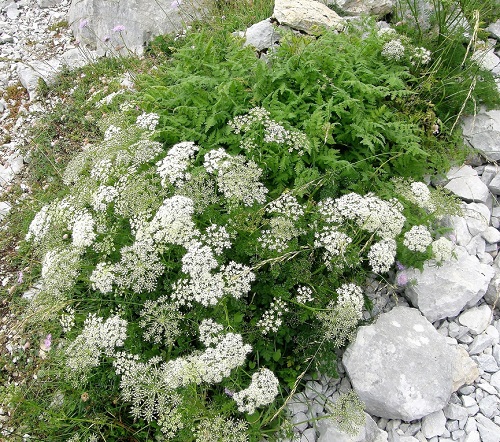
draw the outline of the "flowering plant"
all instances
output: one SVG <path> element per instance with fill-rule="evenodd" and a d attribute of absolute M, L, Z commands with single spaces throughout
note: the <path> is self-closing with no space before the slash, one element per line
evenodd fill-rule
<path fill-rule="evenodd" d="M 33 317 L 59 317 L 62 332 L 69 338 L 62 346 L 67 374 L 74 387 L 85 389 L 94 373 L 112 364 L 122 402 L 129 405 L 132 417 L 152 423 L 165 438 L 182 440 L 184 432 L 208 432 L 206 420 L 241 419 L 241 413 L 258 414 L 258 428 L 271 424 L 271 418 L 257 410 L 280 406 L 302 371 L 315 368 L 326 370 L 325 360 L 334 358 L 333 349 L 347 344 L 362 317 L 364 302 L 362 285 L 368 272 L 388 273 L 401 246 L 425 259 L 431 252 L 431 233 L 425 225 L 408 223 L 407 210 L 423 210 L 429 218 L 434 210 L 433 196 L 424 184 L 401 180 L 394 184 L 400 199 L 350 193 L 334 195 L 327 180 L 313 179 L 302 189 L 272 190 L 257 162 L 260 144 L 295 152 L 298 158 L 309 150 L 307 136 L 295 128 L 286 129 L 261 107 L 228 121 L 232 130 L 241 136 L 242 154 L 233 155 L 223 148 L 209 148 L 187 140 L 165 149 L 152 139 L 159 117 L 143 113 L 132 126 L 110 118 L 103 141 L 84 150 L 70 161 L 63 176 L 70 193 L 42 208 L 31 222 L 27 237 L 42 250 L 42 289 L 30 304 Z M 205 396 L 202 424 L 189 404 Z M 217 403 L 227 403 L 224 414 L 217 413 Z M 87 313 L 76 318 L 74 305 Z M 90 292 L 93 302 L 86 301 Z"/>

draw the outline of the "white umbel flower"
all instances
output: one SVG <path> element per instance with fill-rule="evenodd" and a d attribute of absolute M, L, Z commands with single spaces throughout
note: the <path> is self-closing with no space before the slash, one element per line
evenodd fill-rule
<path fill-rule="evenodd" d="M 239 411 L 251 414 L 254 413 L 256 408 L 262 406 L 272 403 L 278 394 L 278 390 L 279 382 L 273 372 L 263 367 L 261 370 L 253 374 L 251 383 L 249 387 L 241 391 L 234 394 L 233 397 L 238 407 Z"/>
<path fill-rule="evenodd" d="M 432 242 L 432 237 L 430 233 L 427 228 L 423 225 L 418 225 L 412 227 L 409 231 L 404 234 L 404 238 L 403 243 L 409 250 L 421 252 L 425 252 L 427 248 Z"/>

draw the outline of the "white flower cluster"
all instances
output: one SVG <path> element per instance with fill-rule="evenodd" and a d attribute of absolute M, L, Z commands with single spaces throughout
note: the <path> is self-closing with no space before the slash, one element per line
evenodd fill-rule
<path fill-rule="evenodd" d="M 305 286 L 299 286 L 297 289 L 296 301 L 301 304 L 305 304 L 314 300 L 312 288 Z"/>
<path fill-rule="evenodd" d="M 104 182 L 108 181 L 110 177 L 114 174 L 115 170 L 112 162 L 109 158 L 105 158 L 96 162 L 90 171 L 90 176 L 97 181 Z"/>
<path fill-rule="evenodd" d="M 440 263 L 447 261 L 451 259 L 453 255 L 454 245 L 451 241 L 444 237 L 442 237 L 432 242 L 431 246 L 433 255 L 435 260 Z"/>
<path fill-rule="evenodd" d="M 279 382 L 273 372 L 265 368 L 263 368 L 252 375 L 252 380 L 249 387 L 241 391 L 234 394 L 233 397 L 238 407 L 238 411 L 253 414 L 256 408 L 262 406 L 270 404 L 273 402 L 278 393 Z"/>
<path fill-rule="evenodd" d="M 261 231 L 261 235 L 258 239 L 258 241 L 265 249 L 279 253 L 285 251 L 290 245 L 290 241 L 298 236 L 302 232 L 296 228 L 292 219 L 284 216 L 279 216 L 269 220 L 269 229 L 264 229 Z"/>
<path fill-rule="evenodd" d="M 395 39 L 388 42 L 383 45 L 381 55 L 390 60 L 399 61 L 404 56 L 405 48 L 401 41 L 399 39 Z"/>
<path fill-rule="evenodd" d="M 167 439 L 174 437 L 177 431 L 183 428 L 182 416 L 177 408 L 183 403 L 180 395 L 165 388 L 164 376 L 165 372 L 165 363 L 158 365 L 162 361 L 158 358 L 154 358 L 146 363 L 138 362 L 138 356 L 128 354 L 124 352 L 118 352 L 113 363 L 116 373 L 122 376 L 120 384 L 122 399 L 132 404 L 131 409 L 132 415 L 136 418 L 144 418 L 148 423 L 156 419 L 162 431 Z"/>
<path fill-rule="evenodd" d="M 226 418 L 220 415 L 210 418 L 203 418 L 198 425 L 194 434 L 196 442 L 248 442 L 248 425 L 245 421 L 238 419 Z"/>
<path fill-rule="evenodd" d="M 159 121 L 159 115 L 155 113 L 149 113 L 143 112 L 142 114 L 137 117 L 136 124 L 139 128 L 154 131 Z"/>
<path fill-rule="evenodd" d="M 344 307 L 348 306 L 352 308 L 356 314 L 358 319 L 362 319 L 363 297 L 363 293 L 360 287 L 353 283 L 346 283 L 339 287 L 336 291 L 338 296 L 337 301 L 337 305 L 340 307 Z"/>
<path fill-rule="evenodd" d="M 140 313 L 140 317 L 139 326 L 144 330 L 144 338 L 148 341 L 158 344 L 163 343 L 169 346 L 174 345 L 176 339 L 181 333 L 179 326 L 180 322 L 184 316 L 179 310 L 177 304 L 169 303 L 165 295 L 155 301 L 147 300 L 144 304 L 143 308 Z"/>
<path fill-rule="evenodd" d="M 223 326 L 217 323 L 211 319 L 203 319 L 199 326 L 200 341 L 207 347 L 211 346 L 212 344 L 216 344 L 220 341 L 222 337 L 221 335 L 223 331 Z"/>
<path fill-rule="evenodd" d="M 393 181 L 396 191 L 409 201 L 415 204 L 419 207 L 431 213 L 435 211 L 436 207 L 429 188 L 425 183 L 399 179 L 394 179 Z"/>
<path fill-rule="evenodd" d="M 386 239 L 372 245 L 368 253 L 368 260 L 373 272 L 381 274 L 389 271 L 391 267 L 395 260 L 396 254 L 396 242 L 392 239 Z"/>
<path fill-rule="evenodd" d="M 83 331 L 65 350 L 66 356 L 66 365 L 74 372 L 78 374 L 84 374 L 90 369 L 99 365 L 99 361 L 102 354 L 109 356 L 114 356 L 115 348 L 123 346 L 126 339 L 127 321 L 117 316 L 112 316 L 105 321 L 102 317 L 99 317 L 94 314 L 90 314 L 85 321 Z"/>
<path fill-rule="evenodd" d="M 209 246 L 204 246 L 198 242 L 194 242 L 189 245 L 186 253 L 182 258 L 182 271 L 185 273 L 190 275 L 192 279 L 202 279 L 219 265 Z"/>
<path fill-rule="evenodd" d="M 261 319 L 257 322 L 256 326 L 262 329 L 262 334 L 266 335 L 270 332 L 277 332 L 282 323 L 283 319 L 283 314 L 289 311 L 288 310 L 286 303 L 282 300 L 278 298 L 274 298 L 272 303 L 270 304 L 270 308 L 266 311 L 264 313 Z"/>
<path fill-rule="evenodd" d="M 245 133 L 259 126 L 263 127 L 264 131 L 264 142 L 269 143 L 274 143 L 286 146 L 289 152 L 297 151 L 300 156 L 310 149 L 309 142 L 305 134 L 296 130 L 287 130 L 284 126 L 270 118 L 270 114 L 266 109 L 259 107 L 254 107 L 247 114 L 236 117 L 228 123 L 234 133 L 238 134 Z M 251 150 L 257 145 L 254 139 L 243 139 L 240 145 L 244 150 Z"/>
<path fill-rule="evenodd" d="M 46 235 L 50 229 L 52 217 L 51 209 L 50 205 L 45 205 L 40 210 L 35 216 L 30 225 L 26 236 L 26 240 L 32 240 L 36 243 L 40 242 Z"/>
<path fill-rule="evenodd" d="M 267 210 L 268 213 L 277 213 L 285 216 L 293 220 L 293 221 L 297 221 L 300 217 L 304 215 L 304 210 L 295 197 L 289 193 L 283 193 L 275 200 L 269 203 Z"/>
<path fill-rule="evenodd" d="M 164 152 L 163 148 L 161 143 L 146 138 L 140 140 L 121 150 L 120 152 L 123 156 L 120 158 L 117 157 L 117 163 L 118 159 L 126 165 L 133 164 L 138 166 L 149 162 L 155 159 L 156 157 Z"/>
<path fill-rule="evenodd" d="M 191 305 L 192 300 L 198 302 L 205 306 L 215 305 L 225 294 L 235 297 L 237 300 L 250 291 L 252 281 L 255 280 L 255 274 L 246 266 L 231 261 L 228 265 L 221 267 L 220 272 L 212 274 L 211 267 L 205 269 L 193 266 L 192 270 L 196 277 L 189 279 L 182 279 L 175 282 L 172 286 L 173 290 L 171 296 L 179 305 Z"/>
<path fill-rule="evenodd" d="M 75 310 L 71 307 L 67 306 L 69 307 L 66 307 L 64 312 L 61 316 L 59 320 L 61 326 L 64 333 L 68 333 L 74 327 L 75 323 Z"/>
<path fill-rule="evenodd" d="M 113 284 L 115 281 L 115 267 L 112 263 L 108 262 L 102 262 L 97 264 L 90 277 L 91 286 L 93 290 L 98 290 L 102 293 L 111 293 L 113 290 Z"/>
<path fill-rule="evenodd" d="M 97 235 L 94 230 L 95 226 L 95 222 L 91 214 L 86 209 L 77 213 L 73 219 L 72 238 L 73 246 L 77 249 L 83 249 L 92 245 L 95 240 Z"/>
<path fill-rule="evenodd" d="M 194 211 L 194 205 L 191 199 L 180 195 L 176 195 L 165 200 L 151 221 L 147 226 L 138 230 L 136 237 L 139 240 L 148 238 L 152 239 L 156 247 L 161 250 L 164 245 L 169 244 L 175 244 L 187 247 L 195 238 L 200 236 L 199 232 L 196 228 L 192 218 Z"/>
<path fill-rule="evenodd" d="M 194 142 L 182 142 L 172 146 L 165 157 L 156 164 L 157 168 L 157 171 L 161 178 L 161 183 L 165 188 L 167 185 L 167 181 L 172 184 L 177 186 L 181 185 L 186 181 L 190 179 L 190 174 L 186 171 L 199 148 Z"/>
<path fill-rule="evenodd" d="M 432 237 L 429 231 L 426 226 L 421 225 L 417 225 L 412 227 L 409 231 L 404 234 L 403 244 L 410 250 L 415 251 L 422 252 L 422 253 L 426 251 L 428 246 L 432 243 Z"/>
<path fill-rule="evenodd" d="M 259 181 L 263 171 L 252 161 L 247 161 L 242 155 L 234 156 L 230 156 L 222 149 L 217 149 L 208 152 L 204 157 L 204 166 L 208 173 L 212 173 L 216 174 L 219 191 L 229 200 L 240 202 L 247 206 L 251 206 L 255 202 L 263 204 L 266 199 L 266 195 L 268 191 Z"/>
<path fill-rule="evenodd" d="M 231 247 L 230 236 L 225 227 L 216 224 L 212 224 L 206 228 L 205 234 L 200 238 L 202 242 L 208 245 L 213 251 L 217 255 L 221 255 L 224 249 L 227 249 Z"/>
<path fill-rule="evenodd" d="M 405 218 L 402 213 L 403 207 L 400 202 L 395 199 L 385 201 L 372 194 L 362 196 L 355 193 L 351 193 L 336 199 L 327 198 L 318 204 L 319 212 L 327 223 L 337 223 L 341 224 L 347 221 L 353 221 L 362 229 L 371 233 L 376 233 L 384 239 L 395 238 L 401 231 L 405 222 Z"/>
<path fill-rule="evenodd" d="M 118 196 L 118 190 L 113 186 L 108 186 L 102 185 L 96 190 L 92 196 L 92 200 L 91 204 L 93 209 L 97 212 L 105 212 L 109 204 L 113 202 Z"/>
<path fill-rule="evenodd" d="M 121 132 L 122 130 L 121 128 L 113 125 L 110 125 L 106 130 L 104 134 L 104 140 L 107 141 L 111 139 L 117 134 Z"/>
<path fill-rule="evenodd" d="M 325 248 L 324 260 L 327 265 L 337 256 L 341 256 L 345 254 L 348 246 L 352 243 L 352 239 L 346 234 L 340 231 L 334 226 L 325 226 L 321 232 L 315 232 L 315 237 L 314 248 Z"/>
<path fill-rule="evenodd" d="M 79 273 L 80 268 L 80 255 L 78 250 L 70 248 L 71 249 L 54 249 L 47 252 L 43 258 L 41 275 L 42 277 L 44 290 L 56 295 L 63 294 L 71 289 Z"/>
<path fill-rule="evenodd" d="M 254 124 L 257 123 L 264 125 L 268 124 L 271 120 L 269 111 L 264 108 L 260 107 L 255 107 L 250 109 L 246 115 L 237 116 L 232 120 L 228 124 L 231 128 L 236 134 L 244 133 L 251 129 Z"/>
<path fill-rule="evenodd" d="M 431 52 L 427 49 L 423 47 L 415 47 L 417 48 L 413 48 L 411 57 L 410 58 L 410 62 L 414 65 L 424 65 L 428 64 L 431 60 Z"/>
<path fill-rule="evenodd" d="M 149 241 L 136 241 L 130 246 L 126 246 L 121 249 L 121 258 L 119 262 L 114 265 L 115 282 L 121 289 L 129 289 L 137 293 L 146 292 L 151 292 L 155 290 L 158 277 L 164 272 L 165 268 L 161 261 L 157 251 L 153 244 Z M 108 273 L 106 277 L 111 277 Z"/>

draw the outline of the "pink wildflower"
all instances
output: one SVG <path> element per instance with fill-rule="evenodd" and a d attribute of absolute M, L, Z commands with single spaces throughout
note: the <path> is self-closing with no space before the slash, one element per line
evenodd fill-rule
<path fill-rule="evenodd" d="M 111 30 L 114 32 L 121 32 L 125 31 L 125 26 L 120 24 L 118 25 L 117 25 Z"/>

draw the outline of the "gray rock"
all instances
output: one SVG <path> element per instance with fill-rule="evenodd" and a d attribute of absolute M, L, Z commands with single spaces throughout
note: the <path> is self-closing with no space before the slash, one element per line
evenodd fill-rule
<path fill-rule="evenodd" d="M 486 242 L 484 238 L 483 238 L 481 234 L 476 234 L 478 235 L 474 236 L 466 247 L 467 253 L 470 255 L 477 255 L 478 258 L 484 256 L 486 249 Z"/>
<path fill-rule="evenodd" d="M 250 45 L 254 47 L 257 51 L 261 51 L 272 47 L 278 42 L 280 37 L 276 29 L 272 24 L 270 19 L 267 19 L 253 25 L 246 30 L 245 35 L 246 40 L 245 42 L 245 46 Z"/>
<path fill-rule="evenodd" d="M 497 328 L 492 325 L 490 325 L 486 328 L 485 332 L 487 335 L 492 337 L 494 346 L 500 342 L 500 333 L 497 329 Z"/>
<path fill-rule="evenodd" d="M 480 202 L 484 203 L 488 200 L 489 192 L 488 188 L 481 180 L 474 169 L 470 166 L 463 166 L 458 170 L 448 174 L 450 180 L 446 186 L 443 187 L 467 202 Z M 474 174 L 466 174 L 459 170 L 465 168 L 469 168 Z"/>
<path fill-rule="evenodd" d="M 479 404 L 480 411 L 484 416 L 490 419 L 499 414 L 499 406 L 500 402 L 499 398 L 493 395 L 487 395 L 483 399 L 479 401 L 478 406 Z"/>
<path fill-rule="evenodd" d="M 500 296 L 500 270 L 496 265 L 493 268 L 495 272 L 494 276 L 491 280 L 489 284 L 488 288 L 484 296 L 484 300 L 491 306 L 496 305 L 500 305 L 498 300 Z"/>
<path fill-rule="evenodd" d="M 489 225 L 491 214 L 490 210 L 485 204 L 481 203 L 469 203 L 464 206 L 464 217 L 467 223 L 468 230 L 472 236 L 475 236 L 482 233 L 487 230 Z"/>
<path fill-rule="evenodd" d="M 294 395 L 287 404 L 287 407 L 294 416 L 296 414 L 300 412 L 306 413 L 308 409 L 307 399 L 304 394 L 305 393 L 300 393 L 295 395 Z"/>
<path fill-rule="evenodd" d="M 11 204 L 5 201 L 1 201 L 3 202 L 0 202 L 0 221 L 4 219 L 7 215 L 11 209 Z"/>
<path fill-rule="evenodd" d="M 472 236 L 469 231 L 467 223 L 464 217 L 458 216 L 447 216 L 442 220 L 443 226 L 449 227 L 453 229 L 454 242 L 460 246 L 467 246 L 472 238 Z"/>
<path fill-rule="evenodd" d="M 468 415 L 467 410 L 463 407 L 457 404 L 449 403 L 443 409 L 444 416 L 448 419 L 453 420 L 460 420 L 467 419 Z"/>
<path fill-rule="evenodd" d="M 475 430 L 467 434 L 464 440 L 464 442 L 481 442 L 479 431 Z"/>
<path fill-rule="evenodd" d="M 400 419 L 409 421 L 421 418 L 431 413 L 442 409 L 449 399 L 453 388 L 453 370 L 456 353 L 455 349 L 447 345 L 443 336 L 439 335 L 429 322 L 417 310 L 407 307 L 397 307 L 389 312 L 381 315 L 375 324 L 359 328 L 355 341 L 350 344 L 343 356 L 343 361 L 354 389 L 365 405 L 365 410 L 372 415 L 393 419 Z"/>
<path fill-rule="evenodd" d="M 490 323 L 492 318 L 492 313 L 491 309 L 488 305 L 484 304 L 478 307 L 474 307 L 468 310 L 463 312 L 458 318 L 459 323 L 464 326 L 468 327 L 473 334 L 478 335 L 484 332 Z"/>
<path fill-rule="evenodd" d="M 479 413 L 475 417 L 477 425 L 481 438 L 482 442 L 500 442 L 500 426 L 496 425 L 496 424 L 486 417 Z"/>
<path fill-rule="evenodd" d="M 207 10 L 209 0 L 196 0 L 162 3 L 161 10 L 157 0 L 123 0 L 110 2 L 109 0 L 72 0 L 71 6 L 68 13 L 69 22 L 75 38 L 84 45 L 88 45 L 100 54 L 112 52 L 126 55 L 130 52 L 142 54 L 145 43 L 156 35 L 180 33 L 190 21 L 197 19 L 202 19 Z"/>
<path fill-rule="evenodd" d="M 453 389 L 454 393 L 458 389 L 465 384 L 472 384 L 479 376 L 479 370 L 476 364 L 470 357 L 467 351 L 463 347 L 459 346 L 455 346 L 455 357 L 453 369 Z"/>
<path fill-rule="evenodd" d="M 494 340 L 492 337 L 485 334 L 476 335 L 473 341 L 469 346 L 468 354 L 473 355 L 481 353 L 485 348 L 490 347 L 493 345 Z"/>
<path fill-rule="evenodd" d="M 356 0 L 330 0 L 329 3 L 337 6 L 344 14 L 351 15 L 360 15 L 365 14 L 369 15 L 382 16 L 389 14 L 393 11 L 395 4 L 395 0 L 362 0 L 364 1 Z"/>
<path fill-rule="evenodd" d="M 11 4 L 7 6 L 6 11 L 7 18 L 14 20 L 18 18 L 20 14 L 20 12 L 16 3 L 11 3 Z"/>
<path fill-rule="evenodd" d="M 313 33 L 324 28 L 342 29 L 344 25 L 344 20 L 336 13 L 325 5 L 317 1 L 309 0 L 275 0 L 273 16 L 281 25 L 285 25 L 297 30 L 303 31 L 307 33 Z"/>
<path fill-rule="evenodd" d="M 490 226 L 483 233 L 482 231 L 482 236 L 488 243 L 493 244 L 500 242 L 500 232 L 499 230 L 495 228 Z"/>
<path fill-rule="evenodd" d="M 425 263 L 423 273 L 416 269 L 407 269 L 408 280 L 415 283 L 408 284 L 405 290 L 405 296 L 432 322 L 443 318 L 456 316 L 467 306 L 474 306 L 485 293 L 491 280 L 495 273 L 491 266 L 481 264 L 477 258 L 469 255 L 464 247 L 456 247 L 455 251 L 457 259 L 446 262 L 440 267 L 435 266 L 432 262 Z"/>
<path fill-rule="evenodd" d="M 493 74 L 498 75 L 500 74 L 500 58 L 496 55 L 494 51 L 494 47 L 487 47 L 484 49 L 477 50 L 472 54 L 472 59 L 474 60 L 484 69 L 492 72 Z"/>
<path fill-rule="evenodd" d="M 495 161 L 500 159 L 500 110 L 496 110 L 486 111 L 482 108 L 481 112 L 474 116 L 470 116 L 463 118 L 463 132 L 465 139 L 469 142 L 471 146 L 478 150 L 489 160 Z"/>
<path fill-rule="evenodd" d="M 491 35 L 497 39 L 500 39 L 500 19 L 495 22 L 490 24 L 489 25 L 486 29 Z"/>
<path fill-rule="evenodd" d="M 61 3 L 61 0 L 37 0 L 37 3 L 40 8 L 52 8 L 56 6 Z"/>
<path fill-rule="evenodd" d="M 313 428 L 308 428 L 302 433 L 300 442 L 316 442 L 316 430 Z"/>
<path fill-rule="evenodd" d="M 497 392 L 500 393 L 500 371 L 493 374 L 492 375 L 490 381 L 490 385 L 496 388 Z"/>
<path fill-rule="evenodd" d="M 500 195 L 500 173 L 499 173 L 492 179 L 488 185 L 489 190 L 494 194 L 496 195 Z"/>
<path fill-rule="evenodd" d="M 464 428 L 467 434 L 468 433 L 478 430 L 477 429 L 477 425 L 474 417 L 469 417 Z"/>
<path fill-rule="evenodd" d="M 444 434 L 446 429 L 446 418 L 442 410 L 439 410 L 422 418 L 421 429 L 423 435 L 427 438 L 431 438 L 436 436 L 440 436 Z"/>
<path fill-rule="evenodd" d="M 62 66 L 59 60 L 55 59 L 48 61 L 35 61 L 30 63 L 29 65 L 24 63 L 18 63 L 17 68 L 17 73 L 21 84 L 25 87 L 29 94 L 31 100 L 36 98 L 40 79 L 44 81 L 47 84 L 51 84 L 60 70 Z"/>
<path fill-rule="evenodd" d="M 498 371 L 499 367 L 495 359 L 492 355 L 482 354 L 477 356 L 472 356 L 472 359 L 478 364 L 479 368 L 488 373 L 494 373 Z"/>
<path fill-rule="evenodd" d="M 318 442 L 387 442 L 387 433 L 384 431 L 379 429 L 376 423 L 368 414 L 365 413 L 365 422 L 364 426 L 361 426 L 356 434 L 349 434 L 339 429 L 337 424 L 332 419 L 322 419 L 317 422 L 317 428 L 319 432 Z"/>
<path fill-rule="evenodd" d="M 308 420 L 309 420 L 307 416 L 304 412 L 300 412 L 291 417 L 291 422 L 295 431 L 299 432 L 303 432 L 308 426 Z"/>

